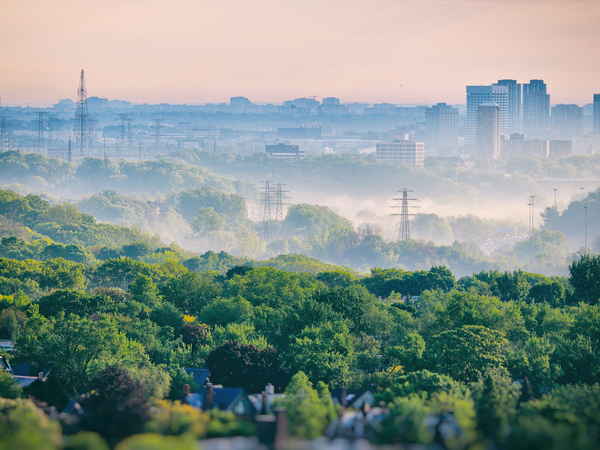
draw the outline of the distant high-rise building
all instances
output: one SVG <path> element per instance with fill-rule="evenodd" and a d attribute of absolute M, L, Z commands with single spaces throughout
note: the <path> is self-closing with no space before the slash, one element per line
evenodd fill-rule
<path fill-rule="evenodd" d="M 344 115 L 348 113 L 348 109 L 344 105 L 340 105 L 340 99 L 332 97 L 328 97 L 323 99 L 322 103 L 319 107 L 319 113 L 323 114 L 334 115 Z"/>
<path fill-rule="evenodd" d="M 92 110 L 103 109 L 108 107 L 108 98 L 90 97 L 88 97 L 87 101 L 88 105 L 88 109 Z"/>
<path fill-rule="evenodd" d="M 478 105 L 477 112 L 477 151 L 478 157 L 492 160 L 496 160 L 500 157 L 501 135 L 501 108 L 495 103 L 489 102 Z"/>
<path fill-rule="evenodd" d="M 438 103 L 425 111 L 425 143 L 428 147 L 439 151 L 444 149 L 455 150 L 458 146 L 459 110 L 444 103 Z"/>
<path fill-rule="evenodd" d="M 409 142 L 407 134 L 400 134 L 398 135 L 394 135 L 394 141 L 390 142 L 376 143 L 376 158 L 383 161 L 398 163 L 404 163 L 413 165 L 424 166 L 424 142 Z"/>
<path fill-rule="evenodd" d="M 594 94 L 593 109 L 593 132 L 595 136 L 600 136 L 600 94 Z"/>
<path fill-rule="evenodd" d="M 583 125 L 583 109 L 577 105 L 573 104 L 572 105 L 560 104 L 551 108 L 551 116 L 552 130 L 556 133 L 558 138 L 563 139 L 571 139 L 580 137 L 582 135 Z"/>
<path fill-rule="evenodd" d="M 522 113 L 521 114 L 522 101 L 521 99 L 522 95 L 522 86 L 514 80 L 508 79 L 498 81 L 497 85 L 502 86 L 506 86 L 509 88 L 508 109 L 508 134 L 520 133 L 521 129 L 521 119 Z"/>
<path fill-rule="evenodd" d="M 526 134 L 536 133 L 547 130 L 550 125 L 549 119 L 550 111 L 550 96 L 546 92 L 547 85 L 541 80 L 531 80 L 529 84 L 523 84 L 523 129 Z"/>
<path fill-rule="evenodd" d="M 493 86 L 467 86 L 467 110 L 466 133 L 465 140 L 466 144 L 476 144 L 478 141 L 478 125 L 477 121 L 479 104 L 494 102 L 500 109 L 501 122 L 500 133 L 508 135 L 509 92 L 509 86 L 491 85 Z"/>

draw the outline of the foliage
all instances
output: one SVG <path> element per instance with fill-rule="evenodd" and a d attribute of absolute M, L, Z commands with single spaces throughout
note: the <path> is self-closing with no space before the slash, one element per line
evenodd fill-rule
<path fill-rule="evenodd" d="M 206 366 L 210 371 L 212 381 L 227 387 L 241 387 L 248 393 L 261 393 L 269 382 L 281 390 L 285 388 L 289 380 L 287 373 L 283 369 L 279 356 L 275 350 L 268 348 L 260 349 L 250 344 L 241 344 L 237 342 L 229 341 L 217 347 L 211 352 L 206 361 Z"/>
<path fill-rule="evenodd" d="M 110 366 L 99 372 L 93 383 L 93 393 L 84 401 L 84 407 L 88 413 L 84 418 L 84 426 L 89 430 L 96 432 L 110 442 L 117 442 L 122 439 L 142 431 L 148 415 L 148 405 L 142 384 L 132 379 L 127 371 L 116 366 Z"/>
<path fill-rule="evenodd" d="M 61 439 L 60 426 L 57 422 L 49 420 L 48 416 L 31 401 L 22 399 L 10 399 L 0 398 L 0 449 L 4 450 L 15 449 L 28 449 L 53 450 L 59 447 Z"/>
<path fill-rule="evenodd" d="M 0 398 L 11 399 L 16 399 L 22 397 L 22 389 L 20 385 L 16 382 L 10 373 L 6 372 L 2 369 L 0 369 Z"/>
<path fill-rule="evenodd" d="M 319 383 L 316 390 L 303 372 L 298 372 L 291 380 L 285 391 L 285 397 L 277 403 L 286 407 L 289 420 L 289 428 L 291 434 L 300 436 L 309 439 L 313 439 L 322 435 L 331 420 L 333 411 L 330 396 L 328 399 L 328 387 L 323 383 Z"/>

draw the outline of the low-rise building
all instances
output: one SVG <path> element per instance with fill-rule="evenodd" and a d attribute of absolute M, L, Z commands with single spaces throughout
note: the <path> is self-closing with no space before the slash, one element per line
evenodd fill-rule
<path fill-rule="evenodd" d="M 550 141 L 537 139 L 533 140 L 527 140 L 523 134 L 513 134 L 509 140 L 503 140 L 501 146 L 501 157 L 508 159 L 523 156 L 535 156 L 548 157 L 550 152 Z"/>
<path fill-rule="evenodd" d="M 306 152 L 300 149 L 298 145 L 292 145 L 281 143 L 271 145 L 266 145 L 266 152 L 270 154 L 274 158 L 302 158 L 306 156 Z"/>
<path fill-rule="evenodd" d="M 414 142 L 408 141 L 408 135 L 394 135 L 394 142 L 387 142 L 377 143 L 376 148 L 376 158 L 383 161 L 398 163 L 403 163 L 420 166 L 424 165 L 424 142 Z"/>

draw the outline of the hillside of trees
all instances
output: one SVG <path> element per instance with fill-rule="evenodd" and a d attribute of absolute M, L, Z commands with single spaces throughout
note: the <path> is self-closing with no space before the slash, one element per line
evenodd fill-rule
<path fill-rule="evenodd" d="M 44 381 L 23 389 L 7 371 L 0 370 L 0 448 L 81 449 L 195 448 L 197 439 L 260 434 L 252 417 L 216 409 L 204 411 L 183 402 L 186 387 L 199 388 L 184 369 L 210 369 L 211 382 L 257 394 L 272 382 L 289 419 L 289 433 L 299 439 L 317 439 L 343 410 L 330 396 L 337 387 L 372 390 L 383 417 L 365 430 L 370 441 L 380 444 L 439 444 L 448 448 L 549 449 L 599 449 L 596 431 L 600 425 L 600 280 L 600 257 L 587 249 L 571 254 L 564 234 L 551 224 L 511 247 L 501 247 L 488 257 L 472 242 L 458 240 L 446 246 L 420 240 L 386 241 L 368 220 L 358 227 L 331 208 L 303 203 L 290 206 L 280 229 L 278 237 L 265 243 L 260 227 L 248 219 L 244 184 L 201 170 L 169 173 L 154 183 L 147 172 L 159 178 L 160 170 L 181 167 L 173 163 L 104 162 L 93 158 L 69 164 L 37 155 L 3 154 L 3 180 L 52 180 L 52 187 L 67 192 L 89 176 L 88 194 L 75 204 L 46 193 L 23 195 L 8 189 L 0 191 L 0 339 L 13 347 L 0 355 L 14 367 L 27 363 L 30 375 L 42 374 Z M 484 233 L 487 226 L 475 218 L 420 217 L 414 226 L 459 234 L 469 228 Z M 430 417 L 451 417 L 461 432 L 443 436 L 432 433 L 426 424 Z M 108 164 L 114 179 L 103 185 L 97 164 Z M 76 422 L 71 411 L 75 401 L 83 411 Z M 152 185 L 165 190 L 155 198 L 149 190 Z M 585 199 L 591 212 L 598 193 Z M 581 204 L 563 211 L 564 222 Z M 135 184 L 125 189 L 124 179 L 136 179 Z M 76 175 L 86 163 L 90 173 Z"/>

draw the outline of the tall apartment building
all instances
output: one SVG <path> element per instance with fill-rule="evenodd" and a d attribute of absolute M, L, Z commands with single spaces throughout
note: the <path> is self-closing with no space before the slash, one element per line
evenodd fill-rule
<path fill-rule="evenodd" d="M 420 166 L 424 165 L 424 142 L 409 142 L 407 134 L 394 135 L 394 142 L 385 142 L 376 144 L 376 158 L 383 161 L 398 163 L 403 163 Z"/>
<path fill-rule="evenodd" d="M 550 126 L 550 96 L 546 93 L 547 87 L 543 80 L 531 80 L 529 84 L 523 84 L 523 129 L 525 134 L 536 133 L 547 130 Z"/>
<path fill-rule="evenodd" d="M 600 136 L 600 94 L 594 94 L 593 101 L 593 134 L 596 136 Z"/>
<path fill-rule="evenodd" d="M 467 110 L 466 131 L 465 144 L 477 144 L 478 138 L 477 139 L 478 126 L 477 122 L 478 108 L 480 104 L 493 102 L 500 108 L 501 124 L 500 132 L 508 136 L 509 98 L 509 86 L 494 85 L 488 86 L 467 86 Z"/>
<path fill-rule="evenodd" d="M 445 103 L 438 103 L 425 111 L 425 143 L 428 148 L 438 150 L 456 150 L 458 146 L 459 112 L 457 108 L 453 108 Z"/>
<path fill-rule="evenodd" d="M 477 112 L 477 153 L 479 158 L 484 158 L 492 160 L 496 160 L 500 157 L 501 141 L 501 108 L 495 103 L 489 102 L 478 105 Z"/>
<path fill-rule="evenodd" d="M 559 139 L 571 139 L 580 137 L 583 133 L 583 109 L 577 105 L 573 104 L 569 105 L 565 104 L 559 104 L 551 108 L 551 122 L 553 130 Z"/>
<path fill-rule="evenodd" d="M 508 134 L 520 133 L 522 126 L 521 120 L 522 118 L 522 86 L 514 80 L 508 79 L 499 80 L 497 84 L 499 86 L 506 86 L 509 88 L 508 109 Z"/>

